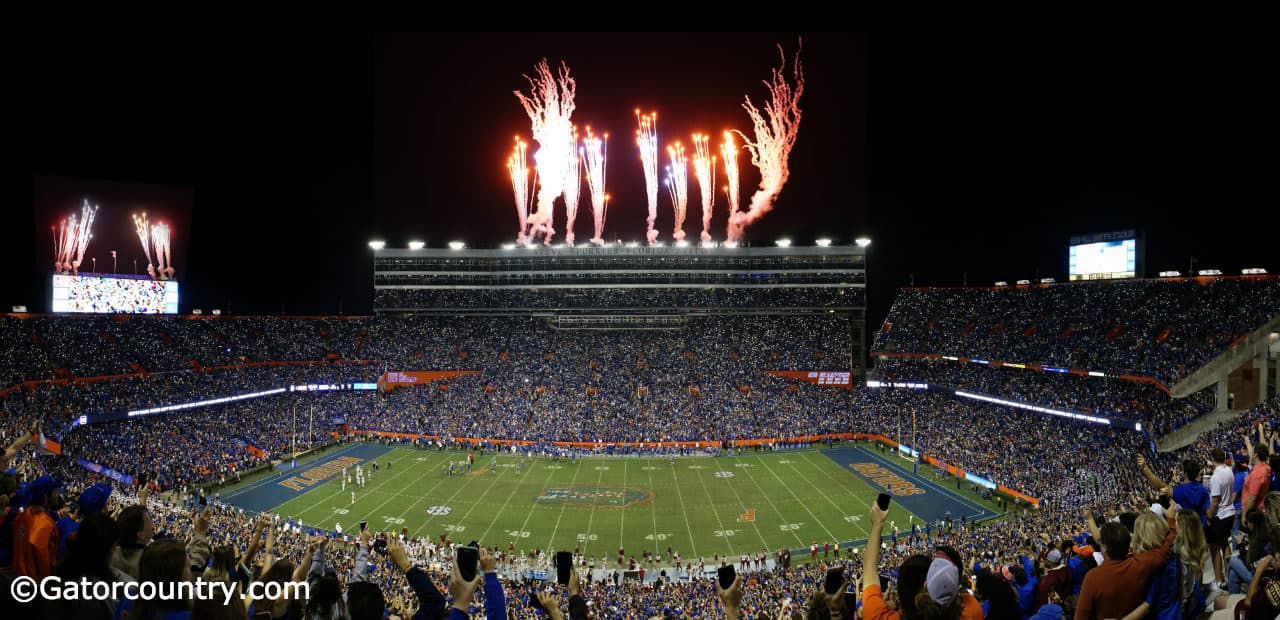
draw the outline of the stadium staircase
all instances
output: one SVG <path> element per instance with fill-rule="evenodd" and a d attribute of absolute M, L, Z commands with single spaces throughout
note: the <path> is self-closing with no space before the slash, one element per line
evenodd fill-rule
<path fill-rule="evenodd" d="M 1280 330 L 1280 315 L 1277 315 L 1241 339 L 1226 351 L 1192 373 L 1171 388 L 1170 393 L 1173 398 L 1181 398 L 1191 395 L 1216 383 L 1241 366 L 1267 351 L 1269 344 L 1267 339 L 1270 333 Z"/>
<path fill-rule="evenodd" d="M 1215 409 L 1214 411 L 1196 418 L 1187 424 L 1161 437 L 1157 442 L 1157 449 L 1161 452 L 1171 452 L 1192 444 L 1202 433 L 1215 429 L 1221 424 L 1228 424 L 1243 413 L 1242 411 L 1223 409 Z"/>
<path fill-rule="evenodd" d="M 1251 362 L 1260 355 L 1267 355 L 1270 346 L 1269 335 L 1280 330 L 1280 316 L 1279 314 L 1239 340 L 1227 350 L 1204 365 L 1173 386 L 1169 393 L 1174 398 L 1183 398 L 1223 381 L 1235 370 Z M 1160 452 L 1167 452 L 1192 444 L 1202 432 L 1215 428 L 1222 423 L 1228 423 L 1243 412 L 1226 409 L 1223 402 L 1212 412 L 1204 415 L 1160 438 L 1156 443 Z M 1262 382 L 1268 381 L 1264 374 Z"/>

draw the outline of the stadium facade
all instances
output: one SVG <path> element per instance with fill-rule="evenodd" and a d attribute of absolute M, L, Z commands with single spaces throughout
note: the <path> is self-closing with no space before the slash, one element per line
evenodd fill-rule
<path fill-rule="evenodd" d="M 686 329 L 690 318 L 713 315 L 794 315 L 837 314 L 849 320 L 848 346 L 855 376 L 863 376 L 867 274 L 865 248 L 849 245 L 801 247 L 689 247 L 612 245 L 568 247 L 521 246 L 498 249 L 375 249 L 374 272 L 375 293 L 374 310 L 380 315 L 528 315 L 544 317 L 552 327 L 563 329 Z"/>

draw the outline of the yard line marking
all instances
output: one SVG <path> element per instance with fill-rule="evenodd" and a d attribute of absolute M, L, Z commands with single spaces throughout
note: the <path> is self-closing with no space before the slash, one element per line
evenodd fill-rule
<path fill-rule="evenodd" d="M 683 500 L 680 482 L 675 476 L 674 461 L 669 461 L 672 468 L 673 482 L 681 508 L 680 512 L 684 518 L 689 536 L 690 543 L 693 554 L 691 558 L 701 557 L 697 555 L 695 538 L 692 532 L 691 523 L 688 517 L 688 513 L 685 507 Z M 652 469 L 650 469 L 649 474 L 651 489 L 653 485 L 653 478 Z"/>
<path fill-rule="evenodd" d="M 799 504 L 809 513 L 815 524 L 821 527 L 827 533 L 830 541 L 835 542 L 839 540 L 813 512 L 809 509 L 808 505 L 799 498 L 791 488 L 790 485 L 786 484 L 773 470 L 768 464 L 766 460 L 762 460 L 761 463 L 779 482 L 796 501 Z"/>

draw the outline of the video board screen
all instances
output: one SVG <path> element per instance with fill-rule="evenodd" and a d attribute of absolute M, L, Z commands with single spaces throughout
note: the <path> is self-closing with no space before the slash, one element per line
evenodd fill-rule
<path fill-rule="evenodd" d="M 1069 249 L 1069 280 L 1080 280 L 1134 278 L 1137 270 L 1137 239 L 1125 239 L 1121 240 L 1072 245 Z"/>
<path fill-rule="evenodd" d="M 147 278 L 127 278 L 61 274 L 53 276 L 51 310 L 55 312 L 84 313 L 178 314 L 178 281 L 158 281 Z"/>

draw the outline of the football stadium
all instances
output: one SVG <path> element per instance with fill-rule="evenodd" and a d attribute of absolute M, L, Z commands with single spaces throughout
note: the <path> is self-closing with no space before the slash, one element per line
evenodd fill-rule
<path fill-rule="evenodd" d="M 363 225 L 323 218 L 325 230 L 359 241 L 306 258 L 315 221 L 279 214 L 280 228 L 252 225 L 256 206 L 224 212 L 217 204 L 239 186 L 224 179 L 151 184 L 166 173 L 75 177 L 83 167 L 31 163 L 38 281 L 6 285 L 13 311 L 0 317 L 1 575 L 6 617 L 169 619 L 592 618 L 808 618 L 925 619 L 1280 618 L 1280 603 L 1280 323 L 1275 229 L 1248 232 L 1270 240 L 1178 247 L 1184 237 L 1152 218 L 1128 227 L 1104 216 L 1054 229 L 1034 272 L 993 261 L 906 207 L 882 216 L 900 228 L 786 197 L 817 195 L 805 131 L 824 132 L 824 81 L 845 64 L 823 55 L 861 37 L 817 37 L 797 49 L 787 36 L 743 37 L 781 43 L 734 70 L 757 76 L 733 132 L 695 134 L 687 151 L 649 109 L 624 110 L 634 144 L 586 127 L 594 67 L 581 53 L 560 63 L 521 58 L 523 77 L 499 75 L 500 58 L 483 57 L 522 130 L 489 157 L 501 165 L 500 187 L 405 212 L 378 206 Z M 307 148 L 279 155 L 298 166 L 259 185 L 322 182 Z M 427 37 L 378 35 L 372 57 L 433 48 Z M 357 212 L 336 182 L 306 196 L 340 214 Z M 377 81 L 421 70 L 378 59 Z M 410 91 L 378 89 L 378 115 Z M 251 256 L 235 264 L 211 247 L 239 247 Z M 925 262 L 964 274 L 957 282 L 929 274 Z M 990 242 L 1019 247 L 994 223 Z M 353 289 L 335 308 L 314 301 Z M 816 93 L 801 122 L 806 78 Z M 229 213 L 213 234 L 193 230 Z"/>

